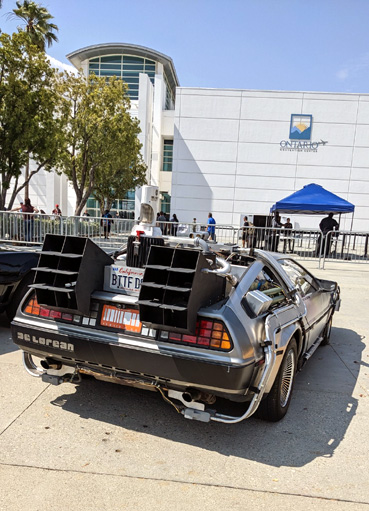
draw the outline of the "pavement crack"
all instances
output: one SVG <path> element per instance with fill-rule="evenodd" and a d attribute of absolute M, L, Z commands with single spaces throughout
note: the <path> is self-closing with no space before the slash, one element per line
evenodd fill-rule
<path fill-rule="evenodd" d="M 91 475 L 105 477 L 111 477 L 123 479 L 129 479 L 142 481 L 159 482 L 164 482 L 168 483 L 202 487 L 207 488 L 214 488 L 253 492 L 253 493 L 286 496 L 314 499 L 318 501 L 326 501 L 343 503 L 369 505 L 369 501 L 354 500 L 305 494 L 301 493 L 284 492 L 280 491 L 264 490 L 233 485 L 199 482 L 195 482 L 172 478 L 173 479 L 116 474 L 105 472 L 87 471 L 72 469 L 62 469 L 13 463 L 8 463 L 0 462 L 0 466 L 7 467 L 20 468 L 36 470 L 41 470 L 58 473 L 76 474 Z"/>
<path fill-rule="evenodd" d="M 35 403 L 38 399 L 50 386 L 50 384 L 48 384 L 33 400 L 29 403 L 27 407 L 22 410 L 18 415 L 17 417 L 16 417 L 0 432 L 0 436 L 8 430 L 24 413 Z"/>

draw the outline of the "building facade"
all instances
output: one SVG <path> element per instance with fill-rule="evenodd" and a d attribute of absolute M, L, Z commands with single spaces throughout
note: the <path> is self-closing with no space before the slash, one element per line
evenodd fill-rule
<path fill-rule="evenodd" d="M 147 182 L 160 188 L 161 208 L 167 213 L 176 213 L 180 221 L 191 222 L 195 216 L 199 222 L 205 223 L 210 210 L 218 224 L 240 225 L 243 215 L 268 215 L 272 204 L 308 184 L 316 183 L 356 205 L 353 230 L 369 230 L 369 94 L 353 94 L 189 88 L 180 87 L 173 62 L 170 57 L 145 47 L 121 43 L 90 45 L 67 55 L 71 63 L 86 75 L 117 76 L 127 82 L 131 105 L 131 115 L 140 119 L 142 154 L 147 167 Z M 58 202 L 64 214 L 73 215 L 75 204 L 74 191 L 65 177 L 52 173 L 41 172 L 30 181 L 29 194 L 33 204 L 48 213 Z M 113 208 L 126 216 L 139 215 L 139 190 L 116 200 Z M 316 228 L 321 220 L 317 217 L 293 216 L 295 226 Z M 101 211 L 92 197 L 87 203 L 88 213 L 99 215 Z M 350 229 L 352 220 L 350 216 L 341 220 L 341 228 Z"/>
<path fill-rule="evenodd" d="M 267 215 L 272 205 L 307 184 L 316 183 L 354 204 L 355 212 L 353 223 L 353 230 L 369 230 L 369 94 L 348 94 L 184 88 L 178 88 L 176 99 L 172 195 L 172 208 L 183 221 L 191 221 L 194 216 L 204 222 L 210 210 L 218 223 L 240 225 L 242 215 Z M 302 215 L 292 218 L 302 227 L 318 227 L 320 218 Z M 352 218 L 350 214 L 341 218 L 341 228 L 350 230 Z"/>

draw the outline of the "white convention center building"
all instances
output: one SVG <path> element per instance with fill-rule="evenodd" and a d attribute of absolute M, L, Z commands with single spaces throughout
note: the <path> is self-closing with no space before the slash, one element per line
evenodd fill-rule
<path fill-rule="evenodd" d="M 148 166 L 147 183 L 159 186 L 162 208 L 167 213 L 176 213 L 181 222 L 191 222 L 195 216 L 198 222 L 206 223 L 208 212 L 212 212 L 217 224 L 240 225 L 242 215 L 267 215 L 272 205 L 307 184 L 316 183 L 355 205 L 353 230 L 368 230 L 369 222 L 369 94 L 330 93 L 191 88 L 180 87 L 172 59 L 154 50 L 140 46 L 120 43 L 94 45 L 72 52 L 67 56 L 73 65 L 87 74 L 92 73 L 103 76 L 117 75 L 128 83 L 132 115 L 140 120 L 143 159 Z M 53 174 L 42 173 L 30 182 L 30 196 L 33 204 L 48 212 L 58 202 L 64 214 L 73 214 L 75 202 L 74 193 L 66 178 Z M 113 208 L 133 215 L 135 195 L 133 190 L 126 198 L 118 198 Z M 308 216 L 296 216 L 291 220 L 303 227 L 317 228 L 320 218 Z M 99 214 L 98 204 L 91 198 L 86 206 L 90 214 Z M 341 219 L 341 228 L 349 229 L 351 225 L 351 214 Z"/>

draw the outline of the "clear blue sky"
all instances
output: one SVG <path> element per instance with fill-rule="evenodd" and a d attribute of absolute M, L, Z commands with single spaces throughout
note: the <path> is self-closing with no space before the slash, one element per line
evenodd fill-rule
<path fill-rule="evenodd" d="M 92 44 L 111 42 L 125 42 L 149 47 L 170 56 L 174 62 L 181 85 L 216 88 L 268 89 L 279 90 L 358 92 L 369 93 L 369 0 L 129 0 L 45 0 L 40 3 L 48 8 L 59 28 L 59 43 L 55 43 L 48 51 L 49 55 L 67 64 L 66 54 Z M 0 27 L 5 32 L 12 32 L 17 26 L 16 22 L 7 20 L 7 14 L 15 7 L 15 0 L 4 0 L 0 16 Z"/>

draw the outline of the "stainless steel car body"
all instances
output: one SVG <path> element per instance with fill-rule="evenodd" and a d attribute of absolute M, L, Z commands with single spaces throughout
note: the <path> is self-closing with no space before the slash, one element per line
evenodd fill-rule
<path fill-rule="evenodd" d="M 336 287 L 327 285 L 324 290 L 315 278 L 300 266 L 301 272 L 310 284 L 303 291 L 300 277 L 293 281 L 294 272 L 298 274 L 295 262 L 280 254 L 273 254 L 258 250 L 236 250 L 241 253 L 253 259 L 248 267 L 230 266 L 233 283 L 226 298 L 215 304 L 198 309 L 198 318 L 221 321 L 226 327 L 234 344 L 230 351 L 215 351 L 198 346 L 169 343 L 157 333 L 155 337 L 135 336 L 119 331 L 108 331 L 98 326 L 102 303 L 135 307 L 138 298 L 117 293 L 98 290 L 91 295 L 92 301 L 99 304 L 99 314 L 93 325 L 83 318 L 78 326 L 47 318 L 33 317 L 23 311 L 27 296 L 12 325 L 14 341 L 24 350 L 27 370 L 34 375 L 46 375 L 64 381 L 70 367 L 70 374 L 89 371 L 96 376 L 125 384 L 163 390 L 186 405 L 182 412 L 187 418 L 228 422 L 237 422 L 251 415 L 257 408 L 262 398 L 270 392 L 277 376 L 287 348 L 292 338 L 296 340 L 300 367 L 310 351 L 319 345 L 324 328 L 334 310 Z M 253 316 L 247 308 L 246 298 L 257 276 L 266 268 L 274 275 L 282 292 L 281 302 L 258 316 Z M 229 417 L 223 414 L 206 412 L 203 403 L 198 410 L 197 402 L 202 398 L 191 399 L 186 404 L 181 396 L 192 391 L 208 396 L 225 397 L 230 400 L 252 402 L 242 417 Z M 61 364 L 59 369 L 32 366 L 32 355 Z M 61 347 L 69 344 L 74 349 L 67 354 Z"/>

